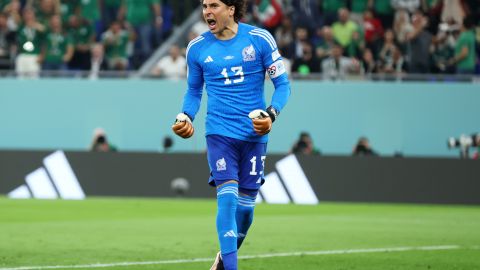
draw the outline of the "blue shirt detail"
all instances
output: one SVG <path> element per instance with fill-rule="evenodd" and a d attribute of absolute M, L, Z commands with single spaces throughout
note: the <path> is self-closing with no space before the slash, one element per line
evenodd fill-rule
<path fill-rule="evenodd" d="M 280 112 L 285 105 L 290 94 L 290 86 L 275 40 L 268 31 L 249 25 L 240 23 L 237 34 L 231 40 L 220 40 L 208 31 L 190 42 L 187 48 L 188 82 L 188 87 L 184 98 L 183 111 L 194 119 L 199 109 L 204 85 L 208 96 L 206 124 L 206 135 L 216 134 L 247 141 L 258 142 L 268 142 L 268 136 L 259 136 L 254 132 L 251 120 L 247 117 L 250 111 L 257 109 L 266 109 L 264 90 L 265 76 L 267 69 L 276 89 L 272 97 L 271 105 Z"/>

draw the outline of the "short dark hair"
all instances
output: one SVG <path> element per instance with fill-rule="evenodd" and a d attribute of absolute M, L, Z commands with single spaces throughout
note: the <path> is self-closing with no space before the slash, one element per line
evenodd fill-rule
<path fill-rule="evenodd" d="M 234 21 L 238 23 L 243 17 L 245 13 L 246 7 L 246 5 L 245 0 L 219 0 L 222 2 L 226 5 L 229 6 L 234 6 L 235 8 L 234 17 Z M 203 5 L 203 0 L 201 0 L 200 1 Z"/>

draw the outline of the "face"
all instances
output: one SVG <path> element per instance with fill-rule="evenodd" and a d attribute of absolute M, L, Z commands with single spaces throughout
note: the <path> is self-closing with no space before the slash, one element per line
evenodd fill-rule
<path fill-rule="evenodd" d="M 118 23 L 112 23 L 111 28 L 113 33 L 117 33 L 121 31 L 121 25 Z"/>
<path fill-rule="evenodd" d="M 179 47 L 177 46 L 173 46 L 171 47 L 169 52 L 171 57 L 173 58 L 177 58 L 179 56 L 180 52 Z"/>
<path fill-rule="evenodd" d="M 336 58 L 340 57 L 341 56 L 343 52 L 342 47 L 338 46 L 340 45 L 335 45 L 332 49 L 332 56 Z"/>
<path fill-rule="evenodd" d="M 61 29 L 61 18 L 58 16 L 56 15 L 51 17 L 50 24 L 52 29 L 57 30 Z"/>
<path fill-rule="evenodd" d="M 211 33 L 216 34 L 220 33 L 226 29 L 230 25 L 234 22 L 234 16 L 235 8 L 232 6 L 229 7 L 219 0 L 204 0 L 202 5 L 203 7 L 203 16 L 209 28 Z"/>
<path fill-rule="evenodd" d="M 349 18 L 349 13 L 347 9 L 341 8 L 343 9 L 340 9 L 338 14 L 339 16 L 339 20 L 343 23 L 347 22 Z"/>
<path fill-rule="evenodd" d="M 333 38 L 333 36 L 332 31 L 330 27 L 324 27 L 323 30 L 323 35 L 324 39 L 328 40 L 332 40 Z"/>
<path fill-rule="evenodd" d="M 35 15 L 34 11 L 29 9 L 25 9 L 23 15 L 24 21 L 27 23 L 31 23 L 35 21 Z"/>
<path fill-rule="evenodd" d="M 0 27 L 5 27 L 7 24 L 7 19 L 4 15 L 0 15 Z"/>

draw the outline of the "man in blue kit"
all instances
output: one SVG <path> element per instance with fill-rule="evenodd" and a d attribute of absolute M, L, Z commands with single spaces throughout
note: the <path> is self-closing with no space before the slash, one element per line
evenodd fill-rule
<path fill-rule="evenodd" d="M 190 138 L 195 132 L 192 124 L 201 102 L 204 84 L 208 98 L 206 124 L 207 155 L 211 174 L 209 183 L 217 188 L 217 216 L 216 221 L 220 250 L 211 269 L 237 270 L 237 251 L 241 245 L 253 220 L 253 212 L 258 191 L 263 182 L 264 166 L 268 136 L 273 123 L 288 100 L 290 93 L 290 86 L 286 72 L 274 38 L 268 31 L 239 22 L 245 10 L 245 0 L 202 0 L 203 16 L 210 30 L 189 43 L 186 53 L 188 68 L 188 87 L 184 99 L 182 113 L 178 114 L 172 129 L 176 134 L 184 138 Z M 275 87 L 270 106 L 266 106 L 264 94 L 265 73 L 269 75 Z"/>

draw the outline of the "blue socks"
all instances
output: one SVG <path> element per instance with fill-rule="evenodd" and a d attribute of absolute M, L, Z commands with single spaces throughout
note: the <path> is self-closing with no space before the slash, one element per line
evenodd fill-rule
<path fill-rule="evenodd" d="M 217 186 L 217 221 L 216 219 L 217 230 L 224 267 L 227 270 L 238 270 L 237 264 L 238 260 L 237 255 L 237 251 L 241 246 L 249 228 L 253 221 L 253 216 L 256 197 L 258 190 L 252 190 L 240 188 L 240 197 L 238 183 L 235 181 L 229 181 Z"/>
<path fill-rule="evenodd" d="M 217 221 L 216 219 L 217 230 L 224 267 L 228 270 L 237 270 L 237 236 L 236 213 L 238 201 L 238 182 L 230 181 L 218 186 L 217 191 Z"/>
<path fill-rule="evenodd" d="M 249 228 L 253 221 L 253 217 L 256 197 L 258 191 L 253 191 L 247 190 L 240 188 L 240 194 L 238 200 L 238 204 L 236 214 L 236 219 L 238 236 L 237 241 L 237 249 L 239 249 L 243 242 L 247 234 Z"/>

